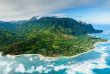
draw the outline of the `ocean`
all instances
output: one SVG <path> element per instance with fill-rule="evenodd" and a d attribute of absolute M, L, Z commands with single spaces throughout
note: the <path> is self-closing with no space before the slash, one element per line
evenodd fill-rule
<path fill-rule="evenodd" d="M 1 56 L 2 53 L 0 53 L 0 74 L 110 74 L 110 30 L 110 26 L 109 25 L 103 26 L 105 25 L 94 25 L 95 28 L 98 29 L 104 30 L 104 32 L 99 34 L 91 34 L 92 36 L 96 36 L 101 38 L 108 39 L 109 41 L 107 42 L 101 42 L 96 44 L 95 46 L 96 48 L 91 51 L 87 53 L 76 56 L 77 57 L 67 58 L 63 57 L 59 58 L 46 58 L 42 56 L 38 55 L 29 55 L 13 56 Z"/>

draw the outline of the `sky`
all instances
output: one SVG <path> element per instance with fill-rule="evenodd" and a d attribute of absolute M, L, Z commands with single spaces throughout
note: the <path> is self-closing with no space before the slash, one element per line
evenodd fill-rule
<path fill-rule="evenodd" d="M 0 20 L 5 21 L 22 20 L 30 19 L 31 17 L 36 16 L 51 16 L 66 17 L 70 17 L 74 19 L 83 21 L 90 24 L 110 24 L 110 0 L 0 0 Z"/>

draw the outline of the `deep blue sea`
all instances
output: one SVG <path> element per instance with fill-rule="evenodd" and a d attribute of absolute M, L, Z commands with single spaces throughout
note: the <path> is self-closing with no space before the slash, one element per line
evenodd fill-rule
<path fill-rule="evenodd" d="M 46 58 L 39 55 L 23 55 L 15 57 L 13 56 L 1 56 L 2 53 L 0 53 L 0 74 L 110 74 L 110 41 L 106 42 L 102 42 L 95 45 L 96 48 L 93 50 L 87 53 L 83 54 L 80 55 L 72 58 Z M 93 26 L 97 29 L 101 29 L 105 31 L 104 32 L 99 34 L 93 34 L 91 35 L 99 37 L 104 38 L 110 40 L 110 26 L 107 26 L 95 25 Z"/>

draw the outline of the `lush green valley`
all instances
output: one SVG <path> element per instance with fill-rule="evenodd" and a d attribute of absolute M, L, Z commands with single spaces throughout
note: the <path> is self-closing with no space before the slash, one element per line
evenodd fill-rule
<path fill-rule="evenodd" d="M 45 56 L 55 57 L 62 56 L 72 56 L 81 53 L 86 52 L 94 48 L 93 44 L 97 42 L 103 41 L 107 41 L 106 39 L 102 39 L 95 37 L 87 35 L 87 34 L 96 33 L 100 33 L 104 31 L 100 30 L 95 30 L 91 24 L 87 24 L 83 22 L 74 20 L 74 19 L 69 18 L 65 18 L 47 17 L 43 17 L 39 19 L 36 19 L 36 17 L 34 17 L 30 19 L 31 20 L 11 23 L 13 25 L 11 26 L 10 24 L 11 29 L 7 29 L 9 28 L 4 26 L 8 24 L 0 25 L 0 29 L 4 29 L 8 31 L 1 33 L 0 34 L 1 40 L 0 42 L 3 42 L 0 44 L 4 44 L 6 45 L 1 45 L 0 49 L 3 53 L 3 55 L 9 54 L 13 55 L 24 54 L 41 54 Z M 6 39 L 9 38 L 8 40 Z M 11 32 L 8 32 L 9 31 Z M 4 34 L 6 35 L 3 35 Z"/>

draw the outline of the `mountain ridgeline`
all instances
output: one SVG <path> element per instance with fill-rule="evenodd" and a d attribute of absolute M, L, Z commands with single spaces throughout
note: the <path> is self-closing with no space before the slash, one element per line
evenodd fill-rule
<path fill-rule="evenodd" d="M 42 17 L 42 18 L 37 20 L 36 17 L 31 18 L 29 21 L 28 21 L 23 24 L 19 25 L 19 27 L 15 28 L 15 32 L 17 32 L 21 34 L 22 32 L 23 35 L 28 33 L 42 31 L 46 31 L 46 30 L 51 32 L 58 33 L 58 32 L 61 33 L 71 35 L 77 35 L 86 34 L 95 33 L 99 33 L 103 31 L 101 30 L 95 30 L 91 24 L 87 24 L 82 22 L 79 22 L 73 19 L 69 18 L 62 18 L 48 17 Z"/>
<path fill-rule="evenodd" d="M 101 39 L 96 37 L 86 35 L 88 34 L 95 33 L 100 33 L 104 31 L 100 30 L 95 30 L 91 24 L 87 24 L 83 22 L 74 20 L 75 19 L 69 18 L 64 18 L 48 17 L 44 17 L 40 18 L 36 17 L 32 17 L 31 19 L 27 21 L 11 22 L 5 23 L 7 22 L 0 22 L 0 29 L 8 30 L 6 32 L 10 33 L 9 34 L 5 33 L 3 34 L 7 34 L 3 38 L 10 36 L 9 41 L 5 41 L 2 43 L 6 45 L 1 45 L 1 47 L 0 49 L 3 53 L 3 55 L 9 54 L 13 55 L 24 54 L 41 54 L 45 56 L 55 57 L 60 56 L 72 56 L 81 53 L 85 52 L 93 48 L 94 48 L 93 44 L 100 41 L 106 41 L 105 39 Z M 9 42 L 9 44 L 5 44 L 5 42 Z"/>

